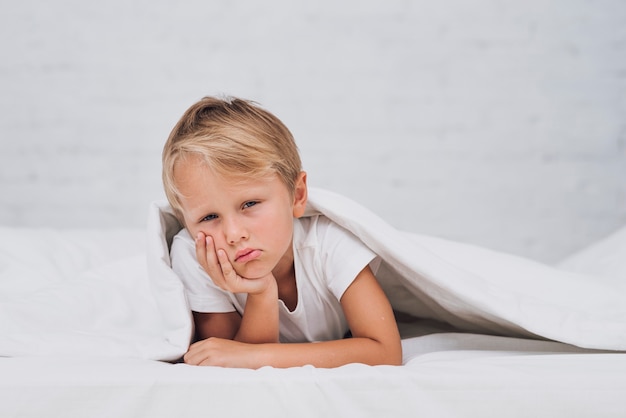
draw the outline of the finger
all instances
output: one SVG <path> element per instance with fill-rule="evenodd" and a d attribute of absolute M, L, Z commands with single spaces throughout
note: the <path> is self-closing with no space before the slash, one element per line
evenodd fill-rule
<path fill-rule="evenodd" d="M 206 271 L 205 263 L 206 264 L 207 247 L 207 243 L 206 241 L 207 237 L 201 232 L 199 232 L 196 237 L 195 241 L 196 257 L 198 261 Z"/>
<path fill-rule="evenodd" d="M 232 282 L 237 279 L 237 274 L 231 264 L 227 256 L 225 251 L 220 248 L 217 252 L 217 256 L 221 270 L 221 271 L 226 282 Z"/>
<path fill-rule="evenodd" d="M 198 366 L 209 366 L 214 365 L 215 359 L 215 338 L 207 338 L 209 339 L 202 340 L 195 343 L 190 346 L 187 353 L 183 357 L 183 359 L 186 364 Z"/>
<path fill-rule="evenodd" d="M 205 257 L 208 269 L 212 271 L 217 269 L 218 263 L 216 252 L 215 244 L 213 238 L 210 236 L 206 236 L 205 240 Z"/>
<path fill-rule="evenodd" d="M 198 356 L 198 355 L 197 349 L 195 349 L 193 344 L 185 354 L 184 353 L 183 359 L 186 364 L 194 365 L 198 365 L 202 359 L 202 358 Z"/>
<path fill-rule="evenodd" d="M 196 254 L 198 261 L 206 272 L 217 286 L 223 289 L 225 284 L 220 266 L 217 257 L 213 237 L 199 233 L 196 242 Z"/>

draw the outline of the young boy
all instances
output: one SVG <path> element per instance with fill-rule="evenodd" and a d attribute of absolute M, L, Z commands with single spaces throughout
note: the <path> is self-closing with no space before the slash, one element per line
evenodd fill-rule
<path fill-rule="evenodd" d="M 319 367 L 334 367 L 350 363 L 399 365 L 402 357 L 400 339 L 392 309 L 372 270 L 377 256 L 350 233 L 323 216 L 303 216 L 307 200 L 306 174 L 302 169 L 297 147 L 289 130 L 272 114 L 250 102 L 236 98 L 226 99 L 207 97 L 190 107 L 171 132 L 163 151 L 163 179 L 167 198 L 184 228 L 174 238 L 171 250 L 172 267 L 183 282 L 194 319 L 197 342 L 191 345 L 184 358 L 187 364 L 256 368 L 264 366 L 287 367 L 309 364 Z"/>

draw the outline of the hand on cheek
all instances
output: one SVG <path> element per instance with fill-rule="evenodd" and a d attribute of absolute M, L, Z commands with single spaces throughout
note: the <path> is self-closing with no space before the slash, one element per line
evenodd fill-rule
<path fill-rule="evenodd" d="M 240 293 L 257 294 L 266 290 L 270 285 L 269 281 L 275 281 L 271 273 L 264 277 L 259 279 L 249 279 L 238 275 L 224 250 L 215 248 L 215 243 L 212 237 L 200 232 L 197 236 L 195 241 L 196 249 L 196 255 L 199 263 L 211 278 L 215 285 L 224 290 L 234 293 Z"/>
<path fill-rule="evenodd" d="M 196 256 L 199 263 L 205 271 L 211 278 L 215 285 L 224 290 L 229 290 L 226 285 L 221 269 L 214 244 L 214 240 L 211 236 L 207 236 L 203 233 L 199 232 L 196 237 L 195 243 L 196 251 Z"/>

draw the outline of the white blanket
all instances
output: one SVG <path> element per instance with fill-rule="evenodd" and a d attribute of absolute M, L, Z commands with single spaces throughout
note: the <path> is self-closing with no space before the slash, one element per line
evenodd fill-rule
<path fill-rule="evenodd" d="M 97 356 L 136 357 L 152 359 L 175 357 L 181 351 L 180 346 L 173 353 L 171 344 L 164 338 L 163 328 L 148 281 L 145 251 L 145 230 L 64 230 L 13 228 L 0 228 L 0 356 Z"/>
<path fill-rule="evenodd" d="M 378 276 L 395 309 L 416 317 L 433 319 L 449 323 L 458 330 L 509 336 L 541 337 L 587 348 L 617 350 L 626 350 L 626 287 L 624 283 L 602 276 L 593 277 L 572 273 L 526 259 L 470 245 L 399 231 L 359 204 L 332 192 L 311 188 L 307 215 L 322 213 L 352 232 L 384 260 Z M 151 217 L 151 253 L 159 257 L 151 259 L 151 276 L 159 294 L 168 293 L 169 297 L 159 298 L 168 323 L 169 340 L 182 344 L 181 336 L 186 336 L 189 331 L 182 287 L 169 266 L 167 243 L 180 227 L 167 205 L 154 205 Z"/>
<path fill-rule="evenodd" d="M 421 235 L 399 232 L 367 209 L 344 197 L 326 191 L 314 190 L 311 199 L 311 209 L 323 213 L 352 232 L 385 260 L 391 272 L 380 277 L 395 308 L 422 317 L 429 317 L 445 321 L 463 330 L 515 336 L 534 335 L 587 348 L 626 350 L 626 280 L 619 281 L 602 276 L 587 276 L 575 274 L 526 259 L 473 246 Z"/>
<path fill-rule="evenodd" d="M 139 231 L 84 231 L 76 232 L 0 229 L 0 356 L 51 355 L 125 356 L 174 361 L 186 351 L 192 332 L 192 321 L 181 282 L 170 268 L 168 244 L 180 226 L 165 203 L 155 203 L 150 209 L 147 238 L 147 256 L 143 249 L 144 242 Z M 603 276 L 587 276 L 571 273 L 528 260 L 468 245 L 396 230 L 366 209 L 344 197 L 318 189 L 311 189 L 308 214 L 322 213 L 351 231 L 383 258 L 379 277 L 396 310 L 415 316 L 449 323 L 457 330 L 498 335 L 546 338 L 588 348 L 626 350 L 626 287 L 623 282 Z"/>

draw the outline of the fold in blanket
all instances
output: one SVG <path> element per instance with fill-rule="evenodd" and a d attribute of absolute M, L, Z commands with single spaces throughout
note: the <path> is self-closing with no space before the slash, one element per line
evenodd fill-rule
<path fill-rule="evenodd" d="M 548 339 L 591 349 L 626 350 L 626 286 L 604 278 L 578 275 L 523 258 L 497 252 L 475 246 L 397 230 L 367 209 L 345 197 L 325 190 L 310 188 L 306 217 L 321 213 L 350 231 L 381 257 L 383 261 L 377 275 L 395 310 L 416 317 L 442 321 L 461 331 L 499 335 Z M 154 203 L 151 209 L 148 231 L 148 262 L 151 285 L 161 315 L 167 341 L 181 354 L 185 352 L 192 332 L 192 322 L 181 282 L 170 268 L 169 247 L 172 238 L 181 228 L 166 203 Z"/>

